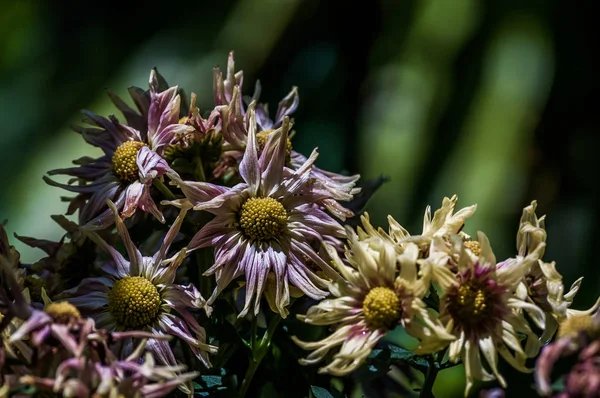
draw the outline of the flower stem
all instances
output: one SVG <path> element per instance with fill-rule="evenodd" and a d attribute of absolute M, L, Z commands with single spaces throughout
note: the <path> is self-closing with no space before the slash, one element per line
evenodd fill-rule
<path fill-rule="evenodd" d="M 270 321 L 266 330 L 260 342 L 256 343 L 256 332 L 254 328 L 252 342 L 252 353 L 250 357 L 249 365 L 243 380 L 240 390 L 240 397 L 244 398 L 252 381 L 255 373 L 263 359 L 268 352 L 274 333 L 282 318 L 279 314 L 274 314 Z M 256 315 L 252 320 L 256 323 Z"/>
<path fill-rule="evenodd" d="M 156 178 L 154 179 L 153 180 L 153 184 L 167 199 L 172 200 L 176 199 L 175 195 L 171 192 L 169 188 L 161 181 L 157 178 Z"/>
<path fill-rule="evenodd" d="M 433 359 L 433 357 L 428 358 L 429 365 L 425 377 L 424 383 L 419 395 L 420 398 L 434 398 L 432 390 L 439 370 L 438 366 Z"/>

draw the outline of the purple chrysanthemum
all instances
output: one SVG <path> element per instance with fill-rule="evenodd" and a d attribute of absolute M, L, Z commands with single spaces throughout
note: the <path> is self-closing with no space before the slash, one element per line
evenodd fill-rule
<path fill-rule="evenodd" d="M 129 262 L 115 249 L 109 245 L 94 232 L 89 232 L 89 237 L 112 257 L 112 261 L 102 266 L 106 276 L 84 279 L 78 287 L 66 292 L 73 297 L 68 300 L 84 312 L 89 312 L 95 316 L 99 325 L 110 330 L 147 330 L 156 335 L 168 334 L 177 337 L 187 343 L 196 357 L 209 367 L 208 352 L 216 353 L 216 347 L 207 344 L 205 331 L 191 313 L 191 309 L 204 309 L 210 314 L 210 309 L 196 288 L 191 284 L 185 286 L 174 283 L 177 270 L 185 256 L 185 249 L 170 259 L 166 259 L 167 253 L 181 226 L 186 210 L 182 210 L 166 235 L 158 252 L 151 257 L 142 256 L 131 240 L 128 232 L 113 203 L 109 202 L 109 206 L 114 213 L 117 230 L 126 248 L 129 258 Z M 163 340 L 151 339 L 148 345 L 155 356 L 165 364 L 176 364 L 173 352 L 169 344 Z"/>
<path fill-rule="evenodd" d="M 167 89 L 163 79 L 152 69 L 149 80 L 150 90 L 146 92 L 138 88 L 130 88 L 130 93 L 141 114 L 128 107 L 120 98 L 110 95 L 113 101 L 122 112 L 128 124 L 120 123 L 114 115 L 107 119 L 85 110 L 86 122 L 94 127 L 75 127 L 76 131 L 82 134 L 85 141 L 103 150 L 104 155 L 97 159 L 84 157 L 74 161 L 79 167 L 52 170 L 47 174 L 54 175 L 61 174 L 76 177 L 67 184 L 62 184 L 44 176 L 46 183 L 78 193 L 77 197 L 72 200 L 68 211 L 69 215 L 79 208 L 79 223 L 87 225 L 95 229 L 105 228 L 112 223 L 112 212 L 104 206 L 107 198 L 113 201 L 124 217 L 131 217 L 138 208 L 154 215 L 159 221 L 164 222 L 164 218 L 151 197 L 150 190 L 153 179 L 163 175 L 170 169 L 167 163 L 162 157 L 166 145 L 173 141 L 177 135 L 193 130 L 193 127 L 178 123 L 180 110 L 180 97 L 177 93 L 177 86 Z M 71 184 L 77 181 L 80 185 Z"/>
<path fill-rule="evenodd" d="M 249 139 L 243 158 L 240 163 L 240 176 L 244 181 L 231 188 L 201 182 L 183 181 L 177 176 L 171 177 L 186 195 L 187 200 L 168 202 L 179 207 L 188 207 L 213 213 L 216 217 L 197 232 L 188 245 L 189 251 L 204 247 L 215 247 L 215 263 L 204 275 L 216 274 L 217 286 L 208 302 L 212 303 L 220 292 L 235 278 L 245 274 L 246 284 L 245 304 L 239 316 L 246 315 L 254 298 L 254 314 L 258 313 L 263 292 L 270 273 L 275 273 L 275 307 L 282 316 L 288 316 L 286 307 L 289 303 L 289 284 L 293 285 L 312 298 L 319 299 L 327 296 L 325 280 L 321 278 L 307 265 L 307 261 L 314 263 L 332 278 L 340 277 L 315 251 L 310 243 L 323 241 L 325 236 L 346 237 L 342 226 L 323 210 L 323 202 L 332 198 L 324 190 L 315 188 L 320 184 L 311 179 L 311 168 L 317 156 L 316 149 L 300 168 L 292 170 L 284 166 L 290 124 L 286 117 L 281 127 L 270 134 L 259 157 L 256 133 L 256 114 L 252 103 L 249 108 Z"/>
<path fill-rule="evenodd" d="M 214 94 L 216 109 L 220 112 L 222 123 L 222 134 L 225 141 L 223 148 L 223 164 L 239 162 L 243 155 L 248 141 L 248 133 L 247 129 L 249 112 L 244 108 L 242 91 L 243 79 L 243 71 L 235 72 L 235 66 L 232 51 L 229 56 L 226 77 L 217 67 L 214 71 Z M 320 182 L 318 189 L 322 189 L 330 198 L 323 201 L 329 211 L 341 218 L 352 216 L 352 212 L 340 205 L 337 201 L 350 201 L 354 195 L 360 192 L 360 188 L 354 187 L 360 175 L 346 176 L 320 169 L 313 165 L 310 171 L 310 178 Z M 274 120 L 270 119 L 267 105 L 258 103 L 256 107 L 256 115 L 258 150 L 259 157 L 269 135 L 282 125 L 283 121 L 296 110 L 299 104 L 298 88 L 294 87 L 279 103 Z M 291 143 L 288 138 L 285 162 L 288 167 L 294 170 L 301 168 L 308 160 L 305 156 L 292 149 Z M 252 100 L 258 102 L 261 91 L 261 84 L 257 81 Z M 216 168 L 218 173 L 223 168 Z"/>

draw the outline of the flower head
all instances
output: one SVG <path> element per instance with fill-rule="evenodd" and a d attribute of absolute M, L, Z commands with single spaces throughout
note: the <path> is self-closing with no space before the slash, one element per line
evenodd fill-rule
<path fill-rule="evenodd" d="M 563 382 L 564 390 L 553 396 L 560 397 L 596 397 L 600 388 L 600 317 L 597 313 L 593 315 L 587 314 L 573 315 L 561 323 L 559 328 L 558 339 L 552 343 L 544 347 L 536 362 L 534 375 L 538 392 L 543 396 L 549 396 L 552 392 L 552 379 L 558 376 Z M 567 373 L 557 374 L 555 367 L 562 357 L 575 357 L 575 362 Z"/>
<path fill-rule="evenodd" d="M 436 283 L 443 289 L 444 293 L 440 298 L 440 320 L 449 332 L 456 336 L 456 340 L 450 343 L 448 354 L 451 361 L 457 362 L 460 357 L 464 361 L 467 380 L 465 395 L 469 392 L 474 380 L 487 381 L 497 379 L 504 388 L 507 384 L 497 369 L 497 357 L 499 353 L 510 365 L 523 372 L 529 371 L 524 365 L 526 358 L 536 356 L 539 349 L 538 337 L 534 334 L 524 314 L 525 311 L 538 328 L 543 329 L 545 320 L 544 312 L 535 305 L 519 299 L 514 293 L 518 284 L 531 265 L 538 260 L 543 245 L 522 259 L 510 270 L 506 268 L 496 268 L 496 260 L 486 236 L 481 231 L 478 235 L 479 254 L 475 255 L 472 250 L 468 249 L 461 237 L 456 235 L 452 236 L 450 246 L 441 236 L 433 239 L 430 256 L 423 261 L 424 272 L 431 272 Z M 446 342 L 432 340 L 423 348 L 431 350 L 439 350 L 446 346 Z M 522 346 L 520 340 L 521 334 L 527 338 L 525 349 Z M 485 362 L 489 368 L 484 367 Z"/>
<path fill-rule="evenodd" d="M 143 256 L 133 243 L 125 226 L 114 204 L 107 203 L 114 213 L 117 230 L 127 250 L 129 261 L 94 232 L 89 233 L 90 238 L 111 256 L 112 260 L 102 268 L 106 275 L 101 277 L 84 279 L 78 287 L 66 292 L 72 296 L 68 301 L 83 311 L 93 314 L 101 326 L 111 330 L 146 330 L 157 336 L 165 334 L 177 337 L 189 345 L 192 351 L 205 365 L 209 366 L 208 353 L 216 351 L 216 347 L 207 344 L 205 331 L 193 316 L 190 310 L 203 308 L 209 313 L 210 309 L 193 284 L 186 286 L 174 284 L 176 272 L 185 256 L 185 249 L 170 259 L 166 259 L 170 246 L 178 232 L 186 212 L 184 208 L 167 233 L 159 251 L 151 257 Z M 171 347 L 163 340 L 151 339 L 148 345 L 158 359 L 165 364 L 176 364 Z"/>
<path fill-rule="evenodd" d="M 128 107 L 121 99 L 111 94 L 111 99 L 124 114 L 127 124 L 122 123 L 113 116 L 107 119 L 85 110 L 86 120 L 92 127 L 76 127 L 76 131 L 90 144 L 100 148 L 105 154 L 96 160 L 86 157 L 73 161 L 78 167 L 52 170 L 48 174 L 53 175 L 61 174 L 76 177 L 68 184 L 62 184 L 44 176 L 45 181 L 51 185 L 63 188 L 78 194 L 71 202 L 68 214 L 80 208 L 79 221 L 81 225 L 86 224 L 92 229 L 101 229 L 110 225 L 113 220 L 112 211 L 104 206 L 107 199 L 114 201 L 124 218 L 132 216 L 138 208 L 155 216 L 159 221 L 164 222 L 164 217 L 149 194 L 153 179 L 165 174 L 170 168 L 162 156 L 166 145 L 173 141 L 175 137 L 193 129 L 193 127 L 179 123 L 180 97 L 177 93 L 178 87 L 166 88 L 166 84 L 156 70 L 152 70 L 150 76 L 150 88 L 149 93 L 137 88 L 131 88 L 130 92 L 141 114 Z M 70 184 L 77 181 L 79 185 Z"/>
<path fill-rule="evenodd" d="M 243 71 L 235 72 L 235 65 L 232 51 L 229 56 L 227 70 L 225 78 L 217 67 L 214 72 L 214 97 L 223 122 L 222 133 L 224 139 L 222 163 L 227 165 L 241 161 L 249 141 L 248 124 L 250 111 L 244 107 L 242 90 L 243 82 Z M 352 212 L 341 205 L 338 201 L 350 201 L 354 195 L 360 192 L 360 188 L 355 187 L 359 175 L 346 176 L 320 169 L 313 165 L 310 170 L 310 178 L 316 182 L 313 189 L 329 197 L 321 202 L 331 212 L 341 219 L 352 216 Z M 283 125 L 285 119 L 297 109 L 299 102 L 299 97 L 297 87 L 293 87 L 291 91 L 280 101 L 274 119 L 270 119 L 267 105 L 258 103 L 261 91 L 261 84 L 257 82 L 252 99 L 255 104 L 255 113 L 257 129 L 257 152 L 260 157 L 268 137 Z M 286 139 L 285 165 L 294 170 L 298 170 L 304 166 L 308 160 L 305 156 L 292 149 L 291 134 Z M 220 166 L 217 171 L 226 169 Z"/>
<path fill-rule="evenodd" d="M 290 125 L 286 118 L 282 126 L 270 135 L 260 156 L 257 149 L 255 112 L 251 106 L 248 145 L 240 165 L 240 172 L 243 182 L 229 188 L 208 183 L 183 181 L 176 176 L 171 177 L 188 199 L 169 203 L 177 206 L 205 210 L 214 214 L 215 218 L 199 230 L 188 245 L 189 250 L 210 246 L 215 247 L 215 263 L 204 275 L 216 274 L 217 286 L 208 302 L 212 303 L 220 292 L 235 278 L 245 274 L 246 284 L 245 306 L 238 316 L 245 316 L 254 301 L 254 312 L 258 313 L 261 299 L 270 273 L 274 274 L 276 282 L 275 305 L 282 316 L 287 317 L 290 283 L 312 298 L 320 299 L 328 295 L 324 289 L 327 283 L 306 264 L 307 260 L 324 270 L 333 278 L 340 278 L 323 259 L 319 257 L 310 243 L 323 241 L 325 236 L 344 237 L 346 232 L 334 219 L 323 211 L 321 204 L 332 197 L 315 191 L 310 175 L 311 166 L 317 157 L 316 149 L 303 167 L 292 171 L 284 166 L 287 137 Z"/>
<path fill-rule="evenodd" d="M 585 311 L 580 311 L 569 308 L 582 283 L 583 277 L 576 280 L 566 294 L 564 290 L 563 278 L 556 268 L 556 262 L 547 263 L 541 260 L 544 250 L 547 234 L 545 228 L 545 216 L 537 217 L 536 213 L 537 201 L 532 201 L 530 205 L 524 208 L 517 235 L 517 256 L 496 264 L 498 268 L 511 268 L 522 259 L 541 247 L 540 254 L 540 260 L 532 263 L 523 278 L 517 289 L 517 295 L 522 299 L 537 305 L 546 313 L 546 323 L 541 340 L 545 342 L 551 339 L 561 322 L 570 317 L 576 315 L 592 314 L 600 306 L 600 299 L 589 309 Z"/>
<path fill-rule="evenodd" d="M 329 290 L 334 298 L 327 299 L 310 308 L 305 316 L 298 317 L 306 323 L 317 325 L 334 325 L 335 329 L 334 333 L 323 340 L 315 342 L 303 342 L 293 336 L 294 341 L 303 348 L 312 351 L 306 359 L 299 360 L 302 365 L 314 364 L 323 360 L 329 352 L 341 346 L 333 356 L 333 360 L 319 370 L 320 373 L 329 373 L 339 376 L 347 374 L 358 368 L 365 360 L 377 342 L 389 331 L 401 324 L 411 335 L 420 339 L 427 339 L 434 335 L 439 339 L 448 342 L 454 339 L 428 311 L 422 299 L 429 287 L 428 275 L 419 279 L 417 269 L 418 247 L 413 243 L 408 243 L 403 251 L 399 253 L 396 247 L 388 241 L 377 236 L 368 236 L 362 231 L 362 239 L 348 227 L 349 246 L 346 252 L 347 263 L 342 261 L 333 247 L 328 246 L 328 252 L 333 260 L 335 266 L 341 273 L 345 280 L 330 283 Z M 368 225 L 368 218 L 363 217 L 363 225 Z"/>

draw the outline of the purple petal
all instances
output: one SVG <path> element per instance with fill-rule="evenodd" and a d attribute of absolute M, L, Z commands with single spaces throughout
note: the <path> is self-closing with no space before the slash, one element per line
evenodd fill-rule
<path fill-rule="evenodd" d="M 250 116 L 249 123 L 248 142 L 241 162 L 239 168 L 240 174 L 249 187 L 249 190 L 253 196 L 256 196 L 261 182 L 260 170 L 257 153 L 256 130 L 256 115 L 253 107 L 249 109 Z"/>

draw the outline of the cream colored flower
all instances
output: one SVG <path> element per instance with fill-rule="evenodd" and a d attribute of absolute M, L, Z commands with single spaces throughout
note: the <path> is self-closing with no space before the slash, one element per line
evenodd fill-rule
<path fill-rule="evenodd" d="M 302 365 L 311 365 L 322 361 L 330 350 L 336 350 L 332 360 L 318 371 L 322 373 L 328 373 L 338 376 L 345 375 L 357 369 L 365 360 L 376 343 L 389 331 L 401 324 L 409 334 L 421 340 L 432 338 L 445 341 L 447 345 L 454 337 L 445 331 L 437 319 L 429 312 L 421 299 L 429 289 L 429 275 L 419 277 L 416 265 L 419 253 L 418 247 L 413 243 L 407 243 L 403 251 L 376 234 L 367 236 L 365 232 L 361 230 L 361 238 L 348 227 L 349 247 L 346 253 L 347 263 L 343 262 L 332 245 L 327 247 L 335 267 L 342 275 L 345 280 L 329 283 L 329 289 L 333 298 L 325 300 L 310 308 L 305 316 L 298 316 L 303 322 L 316 325 L 334 325 L 335 332 L 321 341 L 311 342 L 304 342 L 295 337 L 292 339 L 302 348 L 312 351 L 307 358 L 299 360 Z"/>
<path fill-rule="evenodd" d="M 582 283 L 583 277 L 576 280 L 571 286 L 570 291 L 565 294 L 562 275 L 557 271 L 555 262 L 547 263 L 541 260 L 533 263 L 517 288 L 516 293 L 519 298 L 538 305 L 546 314 L 546 325 L 541 339 L 541 345 L 550 340 L 557 330 L 559 323 L 572 316 L 590 314 L 596 311 L 600 303 L 600 299 L 589 309 L 585 311 L 574 310 L 569 308 Z M 541 245 L 545 245 L 547 235 L 544 224 L 545 216 L 538 218 L 535 212 L 537 205 L 537 201 L 532 201 L 530 205 L 524 208 L 517 236 L 517 257 L 498 263 L 497 268 L 512 267 L 522 259 L 534 251 Z M 542 247 L 540 259 L 544 252 Z"/>
<path fill-rule="evenodd" d="M 467 218 L 471 217 L 475 212 L 477 205 L 472 205 L 461 209 L 454 214 L 454 210 L 458 199 L 457 195 L 454 195 L 450 198 L 446 197 L 443 199 L 441 208 L 435 211 L 433 218 L 431 214 L 431 206 L 427 206 L 424 216 L 422 233 L 418 235 L 412 235 L 391 216 L 388 216 L 389 228 L 389 233 L 380 228 L 376 230 L 369 222 L 368 215 L 361 217 L 365 231 L 358 229 L 358 234 L 362 239 L 371 236 L 378 236 L 388 240 L 396 244 L 403 244 L 407 242 L 413 242 L 417 244 L 423 252 L 427 252 L 429 246 L 434 238 L 448 236 L 454 234 L 459 234 L 468 240 L 468 235 L 462 233 L 461 231 Z"/>
<path fill-rule="evenodd" d="M 531 372 L 525 366 L 525 360 L 536 355 L 539 348 L 538 337 L 533 332 L 524 315 L 525 312 L 538 328 L 543 329 L 545 322 L 545 315 L 539 307 L 516 297 L 514 291 L 531 265 L 537 261 L 544 247 L 540 244 L 535 251 L 520 259 L 510 268 L 496 268 L 496 260 L 486 236 L 480 232 L 478 238 L 480 252 L 478 256 L 466 247 L 462 238 L 457 235 L 451 236 L 451 246 L 440 237 L 435 237 L 429 258 L 422 261 L 422 272 L 431 272 L 434 282 L 440 286 L 444 293 L 440 299 L 440 320 L 456 338 L 448 347 L 449 360 L 456 363 L 460 358 L 464 362 L 467 382 L 465 396 L 468 394 L 475 380 L 488 381 L 496 379 L 505 388 L 506 382 L 499 372 L 497 366 L 498 353 L 513 367 L 523 372 Z M 417 353 L 437 351 L 449 344 L 444 341 L 429 340 L 429 344 L 420 348 Z M 522 347 L 521 335 L 526 337 L 526 346 Z"/>

